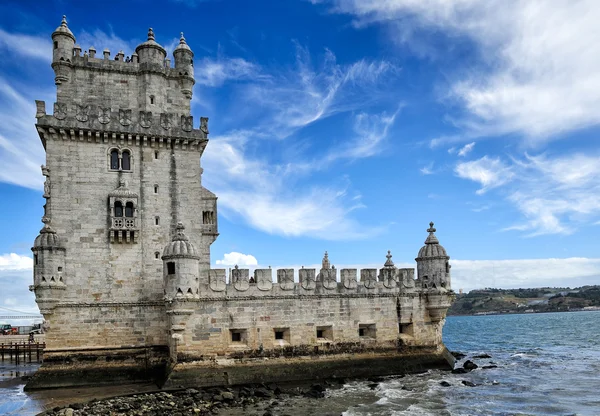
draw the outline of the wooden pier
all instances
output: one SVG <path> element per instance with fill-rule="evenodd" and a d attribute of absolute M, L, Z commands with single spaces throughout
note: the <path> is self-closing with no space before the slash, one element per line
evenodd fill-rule
<path fill-rule="evenodd" d="M 15 361 L 16 364 L 22 363 L 41 362 L 43 355 L 43 351 L 45 347 L 45 342 L 17 342 L 3 343 L 0 343 L 0 360 L 3 361 L 8 360 Z"/>

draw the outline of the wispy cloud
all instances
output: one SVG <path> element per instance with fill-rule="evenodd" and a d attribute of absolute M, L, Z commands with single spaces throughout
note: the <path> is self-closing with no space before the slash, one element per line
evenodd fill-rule
<path fill-rule="evenodd" d="M 472 143 L 467 144 L 460 149 L 457 154 L 461 157 L 465 157 L 467 155 L 471 152 L 475 145 L 475 142 L 470 142 Z"/>
<path fill-rule="evenodd" d="M 469 115 L 460 121 L 464 129 L 479 136 L 523 133 L 533 145 L 553 138 L 562 137 L 562 133 L 600 124 L 600 114 L 595 110 L 600 104 L 600 44 L 588 40 L 600 37 L 600 3 L 592 0 L 581 1 L 557 0 L 549 8 L 544 1 L 506 0 L 463 0 L 459 1 L 433 0 L 418 1 L 408 0 L 381 1 L 373 0 L 330 0 L 331 12 L 354 15 L 354 25 L 360 27 L 376 23 L 385 25 L 393 40 L 409 44 L 424 30 L 436 30 L 455 38 L 463 35 L 476 45 L 482 58 L 481 66 L 469 70 L 468 74 L 456 74 L 459 79 L 450 87 L 450 93 L 462 103 Z"/>
<path fill-rule="evenodd" d="M 350 192 L 350 184 L 342 178 L 341 182 L 323 185 L 313 181 L 306 185 L 298 185 L 299 175 L 305 177 L 311 173 L 310 167 L 274 163 L 253 158 L 247 156 L 247 139 L 253 137 L 252 132 L 240 131 L 228 136 L 223 136 L 212 139 L 203 159 L 205 168 L 204 181 L 209 188 L 218 194 L 221 212 L 232 219 L 240 217 L 252 227 L 268 233 L 289 236 L 304 236 L 331 240 L 356 239 L 374 235 L 382 231 L 381 227 L 360 224 L 349 215 L 352 211 L 363 207 L 360 198 L 355 198 L 355 193 Z"/>
<path fill-rule="evenodd" d="M 35 107 L 34 98 L 17 91 L 13 86 L 14 84 L 0 77 L 0 150 L 0 181 L 35 189 L 41 189 L 43 184 L 43 177 L 40 170 L 40 165 L 44 163 L 45 157 L 44 150 L 34 126 Z M 37 90 L 38 98 L 45 98 L 47 95 Z M 27 89 L 21 88 L 28 94 L 32 92 Z"/>
<path fill-rule="evenodd" d="M 434 162 L 430 162 L 430 163 L 420 169 L 419 170 L 422 175 L 430 175 L 434 173 L 434 168 L 433 170 L 434 164 Z"/>
<path fill-rule="evenodd" d="M 267 75 L 262 74 L 260 66 L 241 58 L 231 58 L 225 57 L 213 58 L 205 57 L 196 63 L 195 68 L 195 74 L 196 82 L 201 85 L 205 85 L 211 87 L 217 87 L 221 86 L 227 81 L 251 80 L 256 81 L 257 78 L 268 77 Z"/>
<path fill-rule="evenodd" d="M 493 188 L 501 188 L 505 197 L 523 214 L 524 220 L 510 226 L 505 230 L 515 230 L 527 232 L 528 237 L 547 234 L 569 234 L 575 231 L 581 224 L 595 221 L 600 215 L 600 155 L 572 153 L 559 156 L 551 156 L 546 154 L 531 156 L 527 154 L 522 158 L 515 158 L 505 162 L 497 158 L 493 159 L 486 156 L 480 159 L 457 164 L 455 170 L 459 177 L 480 183 L 483 187 L 476 193 L 481 194 Z M 510 187 L 504 186 L 510 182 Z"/>
<path fill-rule="evenodd" d="M 28 58 L 33 58 L 49 62 L 52 60 L 52 45 L 48 37 L 34 36 L 21 33 L 9 33 L 0 28 L 0 51 L 3 50 L 13 54 Z"/>
<path fill-rule="evenodd" d="M 456 165 L 455 170 L 456 175 L 464 179 L 468 179 L 479 183 L 483 186 L 475 192 L 478 194 L 482 194 L 486 192 L 490 189 L 498 187 L 512 180 L 514 174 L 511 169 L 498 158 L 491 158 L 485 156 L 477 160 L 467 162 L 463 162 Z"/>

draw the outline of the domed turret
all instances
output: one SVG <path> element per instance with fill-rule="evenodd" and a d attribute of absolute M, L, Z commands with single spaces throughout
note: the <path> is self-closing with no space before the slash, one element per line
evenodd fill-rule
<path fill-rule="evenodd" d="M 135 52 L 138 56 L 138 60 L 140 64 L 155 64 L 163 67 L 166 56 L 166 52 L 164 48 L 159 44 L 155 40 L 153 29 L 149 28 L 147 41 L 137 46 Z"/>
<path fill-rule="evenodd" d="M 57 234 L 50 225 L 48 219 L 44 217 L 44 227 L 40 230 L 40 234 L 36 238 L 32 250 L 34 257 L 34 284 L 29 288 L 36 293 L 36 300 L 42 313 L 50 313 L 55 303 L 58 302 L 60 294 L 65 288 L 65 279 L 64 274 L 66 250 Z"/>
<path fill-rule="evenodd" d="M 73 55 L 73 49 L 75 45 L 75 38 L 73 34 L 67 26 L 66 16 L 63 16 L 60 26 L 52 33 L 53 49 L 53 60 L 52 67 L 55 72 L 55 84 L 59 85 L 63 82 L 67 82 L 69 79 L 70 68 Z"/>
<path fill-rule="evenodd" d="M 182 223 L 178 223 L 176 233 L 171 242 L 166 245 L 164 249 L 162 258 L 163 262 L 164 287 L 166 299 L 171 299 L 179 297 L 196 297 L 199 293 L 198 273 L 199 269 L 199 257 L 195 247 L 184 233 L 185 228 Z"/>
<path fill-rule="evenodd" d="M 430 222 L 430 228 L 426 229 L 429 233 L 424 245 L 419 251 L 417 259 L 416 257 L 418 278 L 421 282 L 422 288 L 427 289 L 450 290 L 450 272 L 449 257 L 444 247 L 439 244 L 439 241 L 435 234 L 434 222 Z"/>
<path fill-rule="evenodd" d="M 195 84 L 194 75 L 193 59 L 194 55 L 191 49 L 187 44 L 182 31 L 179 44 L 174 51 L 173 54 L 175 61 L 175 68 L 180 78 L 182 92 L 187 98 L 191 99 L 193 85 Z"/>

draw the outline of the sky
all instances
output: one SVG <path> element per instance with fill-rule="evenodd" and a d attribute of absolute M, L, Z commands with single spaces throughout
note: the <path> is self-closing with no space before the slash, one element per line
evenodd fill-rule
<path fill-rule="evenodd" d="M 600 259 L 596 234 L 600 229 L 600 42 L 600 1 L 556 0 L 550 4 L 540 0 L 194 0 L 103 2 L 14 0 L 0 2 L 0 286 L 0 310 L 35 311 L 35 302 L 27 288 L 32 282 L 31 245 L 41 226 L 44 151 L 35 129 L 35 100 L 56 101 L 50 36 L 64 15 L 80 46 L 131 54 L 152 26 L 158 42 L 171 54 L 182 32 L 195 54 L 195 78 L 192 115 L 210 117 L 210 140 L 202 159 L 204 185 L 218 196 L 219 237 L 212 247 L 211 261 L 214 267 L 317 267 L 326 249 L 335 267 L 382 267 L 388 249 L 399 267 L 415 267 L 414 260 L 427 235 L 428 223 L 434 220 L 439 240 L 451 256 L 453 289 L 600 285 Z"/>

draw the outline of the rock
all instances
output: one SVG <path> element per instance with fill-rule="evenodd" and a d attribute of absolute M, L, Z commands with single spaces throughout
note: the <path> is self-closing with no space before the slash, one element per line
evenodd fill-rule
<path fill-rule="evenodd" d="M 450 351 L 451 355 L 453 355 L 457 360 L 461 360 L 466 357 L 466 354 L 464 354 L 460 352 L 452 351 Z"/>
<path fill-rule="evenodd" d="M 368 387 L 372 390 L 373 390 L 378 387 L 379 384 L 377 383 L 372 383 L 368 384 Z"/>
<path fill-rule="evenodd" d="M 454 374 L 465 374 L 469 372 L 468 370 L 458 367 L 460 368 L 453 369 L 451 372 Z"/>
<path fill-rule="evenodd" d="M 473 358 L 479 359 L 483 359 L 492 358 L 491 356 L 486 353 L 482 354 L 473 356 Z"/>
<path fill-rule="evenodd" d="M 221 394 L 221 395 L 225 401 L 230 401 L 234 400 L 234 394 L 230 392 L 226 391 Z"/>
<path fill-rule="evenodd" d="M 451 385 L 450 383 L 446 381 L 442 381 L 441 383 L 440 381 L 440 385 L 444 387 L 450 387 Z"/>
<path fill-rule="evenodd" d="M 483 366 L 480 368 L 485 369 L 491 369 L 499 367 L 496 365 L 485 365 L 487 366 Z"/>
<path fill-rule="evenodd" d="M 470 381 L 466 380 L 462 380 L 461 383 L 466 386 L 471 387 L 476 387 L 476 384 Z"/>
<path fill-rule="evenodd" d="M 470 371 L 475 369 L 479 366 L 470 360 L 468 360 L 463 364 L 463 368 L 466 370 Z"/>
<path fill-rule="evenodd" d="M 273 392 L 267 388 L 263 387 L 259 387 L 261 388 L 257 388 L 254 392 L 254 396 L 256 397 L 263 398 L 269 398 L 274 396 L 274 392 Z"/>

